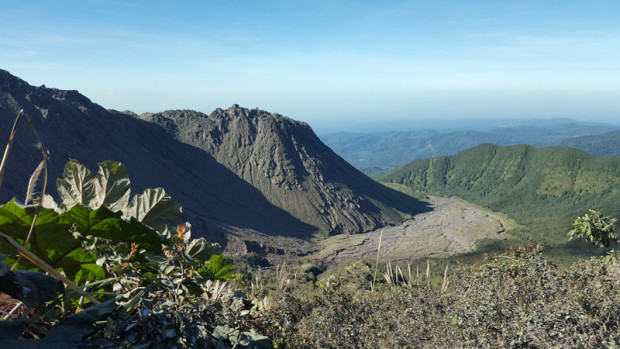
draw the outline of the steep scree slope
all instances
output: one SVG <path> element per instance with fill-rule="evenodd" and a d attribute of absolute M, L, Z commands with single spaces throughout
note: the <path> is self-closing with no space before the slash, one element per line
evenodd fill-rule
<path fill-rule="evenodd" d="M 139 118 L 160 124 L 179 140 L 203 149 L 249 184 L 258 189 L 270 203 L 287 211 L 300 220 L 317 228 L 324 233 L 354 233 L 372 230 L 385 225 L 397 224 L 414 214 L 425 210 L 425 205 L 414 199 L 380 185 L 351 166 L 321 142 L 308 125 L 283 116 L 256 109 L 250 110 L 234 105 L 227 110 L 217 109 L 209 115 L 189 110 L 175 110 L 154 114 L 143 114 Z"/>

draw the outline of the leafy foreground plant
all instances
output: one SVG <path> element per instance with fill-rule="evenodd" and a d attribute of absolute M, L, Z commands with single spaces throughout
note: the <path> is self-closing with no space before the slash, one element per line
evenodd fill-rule
<path fill-rule="evenodd" d="M 463 267 L 457 272 L 459 277 L 446 292 L 423 285 L 385 287 L 374 292 L 367 290 L 350 291 L 345 285 L 333 287 L 327 286 L 310 292 L 291 292 L 280 299 L 264 305 L 265 311 L 255 322 L 273 341 L 278 348 L 391 348 L 414 347 L 439 348 L 607 348 L 620 346 L 620 266 L 600 258 L 580 262 L 562 272 L 542 257 L 540 247 L 523 246 L 487 259 L 481 266 Z M 330 284 L 338 286 L 338 279 Z"/>
<path fill-rule="evenodd" d="M 207 242 L 201 238 L 192 240 L 188 222 L 174 229 L 164 223 L 181 215 L 181 206 L 170 199 L 161 188 L 148 190 L 130 200 L 130 184 L 126 169 L 122 164 L 108 161 L 99 164 L 99 172 L 95 177 L 82 165 L 72 160 L 57 183 L 62 202 L 57 206 L 49 196 L 43 198 L 45 208 L 40 210 L 35 222 L 35 207 L 18 205 L 15 199 L 0 208 L 0 230 L 6 243 L 0 245 L 0 252 L 9 255 L 4 260 L 3 275 L 15 276 L 18 271 L 7 272 L 8 267 L 38 271 L 42 266 L 53 271 L 58 270 L 71 283 L 79 285 L 81 289 L 65 293 L 59 292 L 49 303 L 49 297 L 36 304 L 30 303 L 16 291 L 10 294 L 34 307 L 34 314 L 28 308 L 18 320 L 7 314 L 4 318 L 12 320 L 0 322 L 0 340 L 5 348 L 50 347 L 182 347 L 269 347 L 269 339 L 248 331 L 241 324 L 241 319 L 250 316 L 250 304 L 244 300 L 241 294 L 230 289 L 225 280 L 232 275 L 231 262 L 223 257 L 219 246 Z M 32 224 L 34 228 L 21 256 L 37 258 L 17 258 L 15 245 L 24 244 Z"/>
<path fill-rule="evenodd" d="M 594 245 L 598 247 L 609 248 L 613 242 L 620 243 L 619 236 L 614 229 L 614 225 L 618 219 L 603 216 L 600 212 L 591 209 L 582 217 L 577 217 L 572 225 L 572 229 L 568 232 L 569 240 L 571 240 L 577 237 L 582 238 Z M 613 249 L 609 251 L 606 259 L 615 262 L 620 258 L 620 251 L 616 251 Z"/>

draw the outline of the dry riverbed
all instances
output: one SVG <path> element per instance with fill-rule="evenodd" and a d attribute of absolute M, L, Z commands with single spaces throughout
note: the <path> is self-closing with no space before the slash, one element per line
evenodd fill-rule
<path fill-rule="evenodd" d="M 367 233 L 354 235 L 341 235 L 330 237 L 319 242 L 319 251 L 310 257 L 324 260 L 328 262 L 336 262 L 353 258 L 376 258 L 380 238 L 381 242 L 380 258 L 384 261 L 389 260 L 397 262 L 426 258 L 440 258 L 473 251 L 475 241 L 482 239 L 506 239 L 506 231 L 510 229 L 503 218 L 486 210 L 452 198 L 431 197 L 433 210 L 416 216 L 415 218 L 398 226 L 388 227 Z"/>

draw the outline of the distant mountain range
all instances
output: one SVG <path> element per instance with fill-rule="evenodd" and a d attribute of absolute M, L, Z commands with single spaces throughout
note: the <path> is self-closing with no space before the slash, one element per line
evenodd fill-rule
<path fill-rule="evenodd" d="M 553 143 L 553 145 L 571 147 L 576 148 L 597 156 L 603 156 L 620 157 L 620 130 L 618 131 L 613 131 L 591 136 L 585 136 L 569 138 L 558 142 Z"/>
<path fill-rule="evenodd" d="M 600 139 L 596 137 L 575 138 L 581 136 L 596 135 L 620 128 L 612 125 L 584 123 L 568 119 L 551 119 L 549 120 L 524 120 L 519 124 L 502 125 L 488 130 L 467 130 L 442 133 L 431 130 L 403 131 L 368 133 L 338 133 L 322 135 L 321 139 L 336 152 L 355 167 L 370 175 L 379 174 L 404 165 L 412 160 L 453 154 L 484 143 L 491 143 L 499 145 L 509 145 L 526 144 L 537 146 L 563 145 L 576 147 L 596 155 L 617 156 L 619 147 L 612 147 L 620 141 L 617 134 L 611 133 L 608 138 Z M 615 143 L 609 139 L 615 137 Z"/>
<path fill-rule="evenodd" d="M 507 214 L 518 222 L 527 226 L 540 238 L 555 238 L 566 242 L 566 234 L 574 218 L 584 214 L 589 209 L 600 210 L 604 215 L 620 217 L 620 158 L 596 157 L 576 149 L 564 147 L 535 148 L 527 145 L 505 146 L 483 144 L 454 155 L 427 159 L 418 159 L 378 177 L 378 181 L 401 184 L 412 189 L 441 196 L 454 196 Z"/>
<path fill-rule="evenodd" d="M 397 224 L 426 209 L 426 205 L 408 196 L 380 185 L 347 163 L 319 140 L 307 124 L 257 109 L 249 110 L 235 105 L 225 110 L 219 108 L 209 115 L 187 110 L 166 111 L 162 113 L 141 115 L 104 109 L 76 91 L 68 91 L 34 86 L 0 69 L 0 139 L 7 139 L 17 112 L 22 108 L 30 116 L 50 157 L 50 179 L 48 192 L 55 194 L 54 179 L 59 177 L 66 162 L 72 157 L 94 170 L 98 161 L 119 160 L 128 167 L 134 193 L 152 187 L 164 187 L 174 200 L 184 204 L 184 219 L 192 221 L 194 233 L 241 249 L 284 250 L 292 253 L 308 247 L 303 243 L 311 237 L 362 232 L 390 224 Z M 40 160 L 31 131 L 24 122 L 18 130 L 0 193 L 0 200 L 6 201 L 15 196 L 21 201 L 25 195 L 28 179 Z"/>

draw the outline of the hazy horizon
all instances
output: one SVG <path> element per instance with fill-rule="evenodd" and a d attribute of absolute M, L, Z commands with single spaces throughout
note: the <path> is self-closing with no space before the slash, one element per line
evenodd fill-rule
<path fill-rule="evenodd" d="M 310 1 L 222 2 L 208 1 L 174 2 L 165 1 L 133 2 L 111 1 L 36 1 L 20 2 L 0 0 L 0 67 L 34 85 L 77 90 L 102 107 L 139 113 L 178 109 L 192 109 L 205 112 L 235 104 L 282 114 L 308 123 L 318 132 L 343 130 L 368 125 L 372 129 L 390 122 L 414 123 L 425 120 L 445 120 L 525 118 L 547 119 L 560 118 L 616 123 L 620 116 L 620 24 L 617 20 L 620 4 L 615 1 L 522 1 L 515 3 L 488 1 Z"/>

